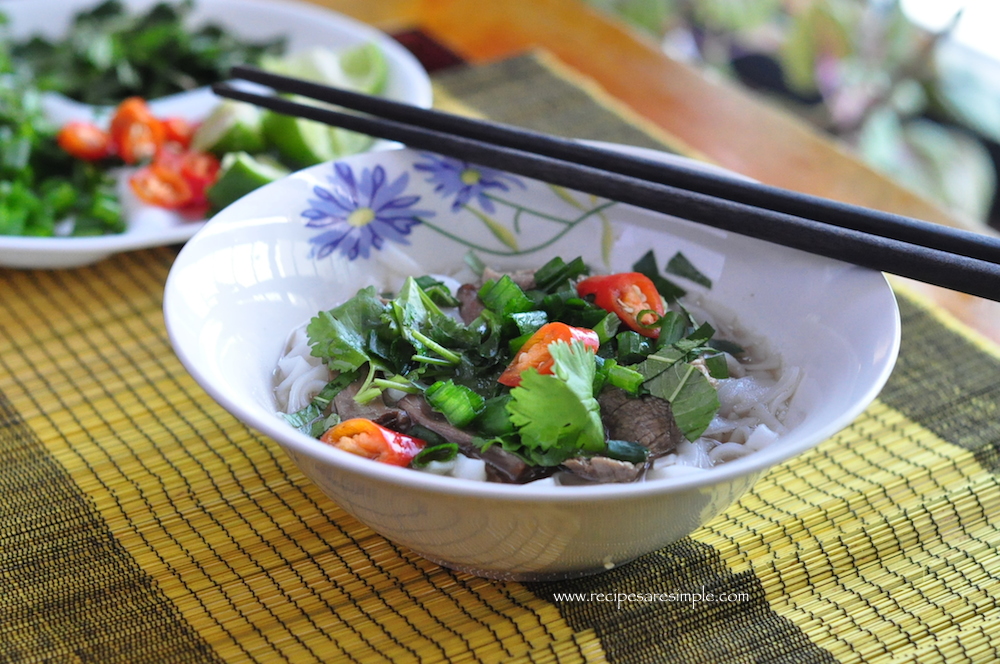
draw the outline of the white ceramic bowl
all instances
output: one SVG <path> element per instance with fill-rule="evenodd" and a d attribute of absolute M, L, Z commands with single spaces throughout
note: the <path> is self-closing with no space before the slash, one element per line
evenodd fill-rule
<path fill-rule="evenodd" d="M 432 94 L 429 76 L 413 55 L 389 36 L 364 23 L 314 5 L 294 0 L 198 0 L 188 19 L 194 29 L 211 22 L 220 25 L 241 38 L 258 41 L 285 36 L 289 53 L 320 47 L 347 49 L 372 40 L 385 54 L 389 69 L 385 97 L 423 107 L 431 106 Z M 117 252 L 184 242 L 201 229 L 204 220 L 190 221 L 171 211 L 143 204 L 133 194 L 122 177 L 118 192 L 125 209 L 127 228 L 122 234 L 87 237 L 38 238 L 0 235 L 0 267 L 27 268 L 68 268 L 91 264 Z M 0 3 L 0 10 L 9 17 L 12 37 L 19 40 L 36 34 L 55 39 L 64 34 L 76 12 L 97 5 L 96 0 L 6 0 Z M 203 120 L 219 100 L 208 87 L 150 101 L 153 111 L 160 116 L 179 115 L 194 121 Z M 73 119 L 91 119 L 104 113 L 104 109 L 77 103 L 57 94 L 45 98 L 45 112 L 53 121 L 60 124 Z M 149 10 L 158 0 L 122 0 L 125 7 L 135 14 Z"/>
<path fill-rule="evenodd" d="M 407 149 L 363 155 L 306 169 L 247 196 L 213 218 L 182 250 L 167 281 L 164 308 L 170 338 L 182 362 L 206 391 L 240 420 L 274 439 L 312 481 L 338 505 L 382 535 L 442 565 L 493 578 L 528 580 L 564 578 L 602 571 L 682 538 L 727 508 L 769 468 L 812 447 L 845 427 L 875 398 L 892 370 L 899 344 L 899 316 L 893 295 L 882 274 L 661 215 L 481 169 L 487 187 L 472 191 L 466 206 L 453 211 L 457 190 L 435 188 L 447 169 L 419 170 L 416 165 L 433 163 L 430 157 Z M 662 262 L 680 250 L 715 282 L 709 299 L 736 312 L 747 329 L 767 337 L 788 363 L 804 371 L 794 405 L 805 418 L 780 440 L 760 451 L 696 475 L 641 483 L 581 487 L 500 485 L 438 476 L 384 465 L 336 450 L 292 429 L 276 415 L 272 373 L 291 329 L 370 284 L 397 284 L 405 274 L 446 273 L 459 267 L 469 248 L 497 268 L 536 267 L 557 254 L 568 259 L 580 255 L 597 268 L 626 270 L 652 246 Z M 330 195 L 349 195 L 353 178 L 356 206 L 368 207 L 372 191 L 377 191 L 376 208 L 391 200 L 420 219 L 389 226 L 379 219 L 359 228 L 333 222 Z M 348 228 L 355 230 L 335 246 L 331 242 Z M 331 223 L 323 228 L 306 226 L 309 219 Z M 478 193 L 496 195 L 484 207 Z"/>

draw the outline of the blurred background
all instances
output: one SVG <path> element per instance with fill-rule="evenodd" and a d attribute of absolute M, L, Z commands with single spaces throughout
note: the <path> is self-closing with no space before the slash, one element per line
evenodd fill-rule
<path fill-rule="evenodd" d="M 867 163 L 936 202 L 967 222 L 1000 228 L 1000 198 L 997 194 L 1000 148 L 1000 3 L 996 0 L 618 0 L 587 0 L 591 5 L 630 24 L 674 58 L 743 84 L 851 147 Z"/>

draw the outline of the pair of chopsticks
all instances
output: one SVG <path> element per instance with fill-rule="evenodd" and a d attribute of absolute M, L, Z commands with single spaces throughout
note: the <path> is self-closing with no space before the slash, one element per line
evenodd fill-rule
<path fill-rule="evenodd" d="M 250 66 L 236 66 L 231 75 L 272 89 L 351 109 L 352 113 L 299 103 L 271 93 L 262 94 L 223 82 L 212 86 L 216 94 L 283 113 L 320 122 L 513 173 L 819 255 L 989 299 L 1000 301 L 1000 239 L 993 237 L 776 188 L 692 168 L 629 155 L 515 127 L 443 113 L 268 72 Z"/>

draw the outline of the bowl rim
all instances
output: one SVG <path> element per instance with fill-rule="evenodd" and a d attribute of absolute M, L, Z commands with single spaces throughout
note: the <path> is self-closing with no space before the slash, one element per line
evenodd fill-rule
<path fill-rule="evenodd" d="M 687 492 L 762 474 L 769 469 L 816 446 L 850 425 L 877 397 L 894 369 L 901 342 L 901 320 L 897 299 L 886 276 L 876 270 L 854 266 L 872 280 L 872 287 L 883 299 L 892 323 L 892 336 L 879 372 L 864 392 L 855 398 L 851 407 L 808 436 L 801 436 L 787 444 L 773 445 L 713 468 L 676 477 L 637 482 L 563 486 L 496 483 L 446 476 L 378 463 L 337 449 L 296 430 L 275 415 L 265 413 L 260 409 L 248 408 L 225 393 L 201 367 L 179 342 L 171 311 L 175 305 L 177 276 L 197 244 L 197 235 L 180 252 L 169 273 L 164 292 L 163 310 L 169 339 L 179 359 L 198 384 L 231 414 L 243 423 L 268 436 L 282 447 L 313 458 L 334 468 L 353 473 L 383 484 L 410 490 L 480 499 L 501 499 L 514 502 L 599 502 L 642 499 L 657 495 Z M 697 168 L 723 169 L 673 154 L 629 146 L 616 146 Z M 216 214 L 199 234 L 212 233 Z M 837 260 L 817 257 L 833 264 L 849 265 Z M 330 162 L 309 168 L 329 167 Z M 221 224 L 234 222 L 221 218 Z M 366 158 L 374 153 L 354 157 Z"/>

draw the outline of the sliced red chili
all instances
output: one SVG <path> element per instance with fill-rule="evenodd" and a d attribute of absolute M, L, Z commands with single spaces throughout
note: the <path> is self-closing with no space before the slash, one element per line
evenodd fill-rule
<path fill-rule="evenodd" d="M 91 161 L 96 161 L 112 155 L 110 135 L 92 122 L 72 121 L 62 127 L 57 136 L 57 143 L 64 151 L 76 158 Z"/>
<path fill-rule="evenodd" d="M 191 140 L 195 131 L 195 125 L 183 118 L 175 116 L 161 119 L 164 130 L 164 138 L 166 142 L 171 142 L 177 144 L 183 148 L 187 149 L 190 145 Z"/>
<path fill-rule="evenodd" d="M 364 418 L 353 418 L 341 422 L 328 430 L 320 437 L 321 441 L 353 454 L 384 463 L 403 467 L 408 466 L 414 457 L 425 447 L 426 443 L 420 439 L 393 431 Z"/>
<path fill-rule="evenodd" d="M 214 184 L 218 178 L 220 167 L 220 161 L 212 154 L 203 152 L 187 151 L 181 158 L 179 166 L 180 173 L 191 185 L 193 192 L 193 198 L 198 201 L 205 201 L 205 191 Z"/>
<path fill-rule="evenodd" d="M 192 203 L 192 191 L 190 185 L 179 172 L 153 164 L 137 170 L 131 177 L 129 181 L 131 187 L 139 199 L 148 204 L 169 209 L 180 209 Z"/>
<path fill-rule="evenodd" d="M 553 374 L 554 360 L 549 351 L 549 345 L 558 341 L 569 343 L 575 340 L 596 351 L 600 345 L 599 337 L 596 332 L 590 329 L 575 327 L 559 322 L 552 322 L 542 326 L 526 341 L 510 364 L 498 378 L 499 383 L 512 387 L 520 385 L 522 373 L 529 368 L 534 368 L 541 374 Z"/>
<path fill-rule="evenodd" d="M 630 272 L 590 277 L 579 282 L 576 288 L 580 297 L 593 296 L 595 304 L 605 310 L 616 314 L 628 327 L 642 335 L 652 338 L 659 337 L 659 327 L 651 327 L 666 313 L 663 301 L 651 279 L 641 273 Z"/>
<path fill-rule="evenodd" d="M 145 101 L 137 96 L 125 100 L 119 104 L 111 121 L 109 133 L 118 155 L 129 165 L 153 158 L 165 141 L 166 133 L 162 122 L 153 115 Z"/>

